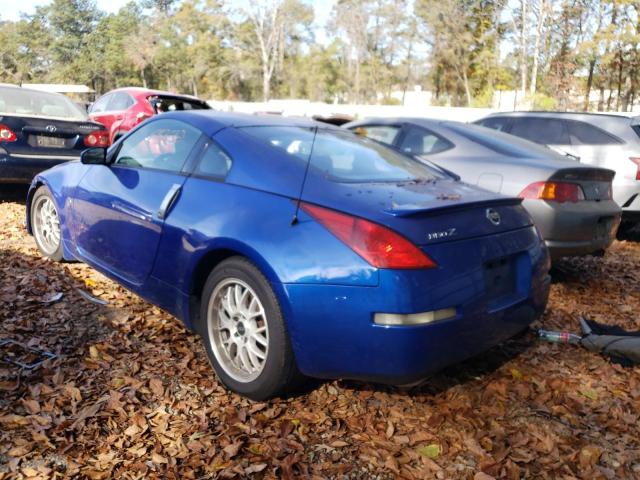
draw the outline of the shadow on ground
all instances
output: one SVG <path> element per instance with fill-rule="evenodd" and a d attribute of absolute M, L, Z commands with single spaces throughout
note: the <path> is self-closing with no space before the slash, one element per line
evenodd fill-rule
<path fill-rule="evenodd" d="M 4 184 L 0 184 L 0 203 L 7 202 L 15 202 L 25 204 L 28 190 L 29 186 L 27 185 Z"/>

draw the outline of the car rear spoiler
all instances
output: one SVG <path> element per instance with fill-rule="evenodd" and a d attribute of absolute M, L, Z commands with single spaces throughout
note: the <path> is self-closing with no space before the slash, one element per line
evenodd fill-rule
<path fill-rule="evenodd" d="M 612 182 L 616 172 L 612 170 L 603 168 L 567 168 L 556 171 L 550 180 L 580 181 Z"/>
<path fill-rule="evenodd" d="M 443 212 L 452 213 L 472 207 L 486 207 L 486 208 L 498 206 L 514 206 L 522 204 L 522 199 L 514 197 L 507 197 L 505 198 L 499 198 L 474 202 L 464 202 L 452 204 L 446 204 L 439 207 L 434 207 L 432 203 L 423 205 L 419 204 L 403 204 L 394 206 L 393 208 L 384 210 L 384 213 L 397 217 L 409 217 L 425 213 L 433 213 L 438 214 Z"/>

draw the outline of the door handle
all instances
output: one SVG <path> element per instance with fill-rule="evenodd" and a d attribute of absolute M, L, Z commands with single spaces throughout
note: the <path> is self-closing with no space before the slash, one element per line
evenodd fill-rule
<path fill-rule="evenodd" d="M 157 213 L 157 215 L 160 220 L 164 220 L 175 203 L 181 190 L 181 184 L 174 184 L 169 190 L 165 196 L 163 200 Z"/>

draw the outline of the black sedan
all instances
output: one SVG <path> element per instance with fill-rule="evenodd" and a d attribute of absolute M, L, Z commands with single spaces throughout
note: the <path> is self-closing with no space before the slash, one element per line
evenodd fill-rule
<path fill-rule="evenodd" d="M 101 124 L 89 121 L 86 113 L 64 95 L 23 88 L 15 86 L 0 86 L 0 183 L 29 183 L 36 174 L 57 164 L 73 160 L 79 160 L 81 151 L 89 147 L 106 147 L 109 143 L 108 135 Z"/>

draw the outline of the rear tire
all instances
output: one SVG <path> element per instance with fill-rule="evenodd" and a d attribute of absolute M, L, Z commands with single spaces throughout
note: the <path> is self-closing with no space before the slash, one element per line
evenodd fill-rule
<path fill-rule="evenodd" d="M 42 255 L 54 261 L 59 262 L 63 260 L 63 254 L 62 237 L 58 211 L 54 200 L 49 190 L 46 186 L 43 185 L 36 190 L 32 200 L 30 216 L 33 235 L 37 246 Z"/>
<path fill-rule="evenodd" d="M 210 274 L 204 287 L 200 308 L 201 334 L 208 357 L 220 381 L 230 389 L 254 400 L 263 400 L 286 393 L 299 383 L 302 376 L 298 371 L 280 307 L 274 292 L 266 278 L 253 264 L 243 257 L 232 257 L 220 263 Z"/>

